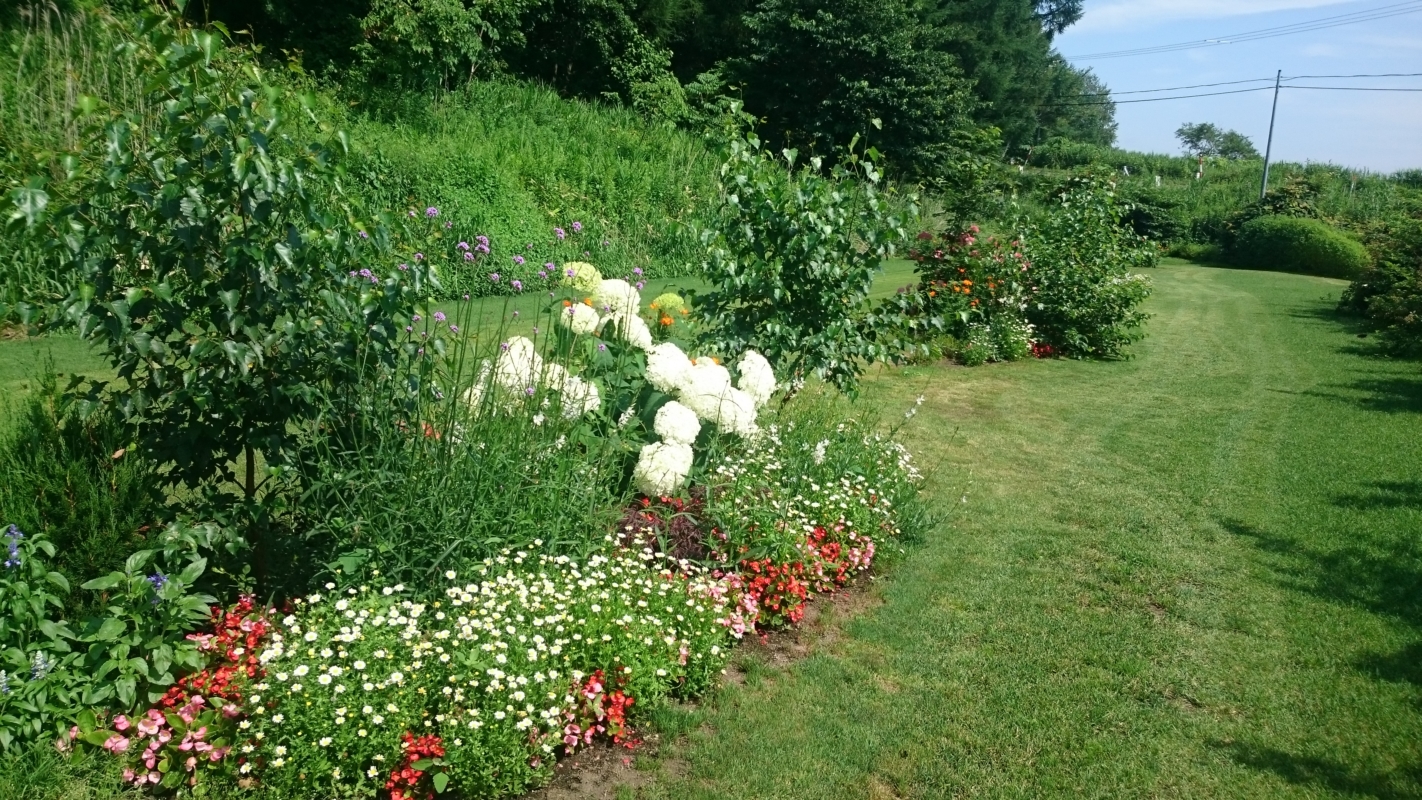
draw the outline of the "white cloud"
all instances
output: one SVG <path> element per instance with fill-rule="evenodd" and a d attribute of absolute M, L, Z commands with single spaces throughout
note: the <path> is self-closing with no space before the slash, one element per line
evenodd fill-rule
<path fill-rule="evenodd" d="M 1124 0 L 1113 0 L 1101 5 L 1088 5 L 1081 21 L 1071 29 L 1072 33 L 1122 29 L 1148 23 L 1185 20 L 1204 20 L 1350 4 L 1347 0 Z M 1232 31 L 1221 31 L 1222 36 Z"/>

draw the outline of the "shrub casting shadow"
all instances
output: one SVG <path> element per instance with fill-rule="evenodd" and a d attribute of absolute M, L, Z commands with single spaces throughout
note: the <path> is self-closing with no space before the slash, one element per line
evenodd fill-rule
<path fill-rule="evenodd" d="M 1280 750 L 1243 743 L 1226 743 L 1217 741 L 1211 743 L 1211 747 L 1224 752 L 1236 763 L 1262 772 L 1270 772 L 1295 785 L 1324 788 L 1344 795 L 1375 798 L 1379 800 L 1415 800 L 1418 796 L 1418 785 L 1422 783 L 1422 765 L 1414 765 L 1386 773 L 1373 773 L 1361 772 L 1341 763 L 1315 757 L 1295 755 Z"/>
<path fill-rule="evenodd" d="M 1411 644 L 1394 653 L 1388 654 L 1374 654 L 1361 659 L 1356 665 L 1359 670 L 1380 680 L 1397 683 L 1408 683 L 1422 687 L 1422 640 Z"/>
<path fill-rule="evenodd" d="M 1422 508 L 1422 479 L 1412 481 L 1377 481 L 1370 483 L 1368 488 L 1362 492 L 1338 496 L 1333 502 L 1339 507 L 1363 511 L 1404 508 Z"/>
<path fill-rule="evenodd" d="M 1238 520 L 1223 519 L 1219 522 L 1229 533 L 1251 540 L 1261 551 L 1276 556 L 1272 567 L 1285 586 L 1331 602 L 1362 607 L 1374 613 L 1398 619 L 1413 627 L 1422 629 L 1422 553 L 1415 541 L 1401 540 L 1353 544 L 1333 549 L 1313 548 L 1292 538 L 1273 535 L 1257 527 Z"/>
<path fill-rule="evenodd" d="M 1390 413 L 1422 413 L 1422 379 L 1406 378 L 1358 380 L 1347 387 L 1357 391 L 1366 392 L 1370 395 L 1359 401 L 1364 407 Z"/>

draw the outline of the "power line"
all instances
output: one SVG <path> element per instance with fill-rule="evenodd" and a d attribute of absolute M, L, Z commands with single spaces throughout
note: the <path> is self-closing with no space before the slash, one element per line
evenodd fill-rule
<path fill-rule="evenodd" d="M 1392 88 L 1370 87 L 1349 87 L 1315 86 L 1286 85 L 1281 88 L 1289 89 L 1334 90 L 1388 92 L 1422 92 L 1422 88 Z"/>
<path fill-rule="evenodd" d="M 1155 98 L 1146 98 L 1131 100 L 1115 101 L 1109 100 L 1103 101 L 1072 103 L 1057 103 L 1041 104 L 1037 107 L 1062 107 L 1096 105 L 1109 105 L 1150 102 L 1213 96 L 1236 94 L 1254 92 L 1273 89 L 1272 85 L 1252 88 L 1219 92 L 1204 93 Z"/>
<path fill-rule="evenodd" d="M 1307 75 L 1293 76 L 1283 80 L 1313 79 L 1372 78 L 1411 77 L 1422 77 L 1422 73 L 1388 73 L 1386 74 L 1364 74 L 1342 75 Z"/>
<path fill-rule="evenodd" d="M 1216 46 L 1248 41 L 1253 41 L 1359 23 L 1422 11 L 1422 4 L 1414 0 L 1357 12 L 1321 18 L 1294 24 L 1262 29 L 1209 39 L 1184 42 L 1127 50 L 1093 53 L 1067 57 L 1073 60 L 1116 58 L 1170 52 Z"/>
<path fill-rule="evenodd" d="M 1141 90 L 1136 90 L 1120 92 L 1111 91 L 1095 93 L 1083 93 L 1080 97 L 1110 96 L 1183 90 L 1249 83 L 1253 83 L 1271 80 L 1266 78 L 1254 79 L 1184 86 L 1166 87 L 1157 89 Z"/>

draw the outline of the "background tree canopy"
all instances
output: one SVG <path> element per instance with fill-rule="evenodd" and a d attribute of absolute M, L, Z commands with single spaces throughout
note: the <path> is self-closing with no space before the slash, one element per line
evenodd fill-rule
<path fill-rule="evenodd" d="M 696 119 L 695 101 L 721 91 L 744 100 L 746 109 L 764 120 L 769 140 L 828 152 L 862 132 L 885 154 L 887 166 L 908 176 L 927 175 L 967 153 L 1015 156 L 1054 136 L 1107 146 L 1115 139 L 1114 110 L 1096 76 L 1067 64 L 1052 48 L 1052 38 L 1081 17 L 1082 0 L 674 0 L 263 0 L 208 0 L 188 7 L 191 16 L 224 21 L 230 30 L 247 32 L 272 55 L 296 59 L 309 72 L 344 87 L 353 102 L 378 110 L 383 93 L 442 88 L 501 73 L 543 81 L 564 95 L 618 102 L 678 123 Z M 883 120 L 883 131 L 872 130 L 873 119 Z"/>

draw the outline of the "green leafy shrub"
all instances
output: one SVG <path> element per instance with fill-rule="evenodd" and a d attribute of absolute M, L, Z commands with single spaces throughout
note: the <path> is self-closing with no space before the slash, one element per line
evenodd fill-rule
<path fill-rule="evenodd" d="M 158 529 L 163 511 L 162 479 L 152 464 L 129 450 L 134 432 L 120 421 L 115 412 L 105 409 L 82 419 L 75 409 L 66 407 L 53 373 L 42 376 L 0 436 L 0 518 L 55 544 L 54 568 L 75 585 L 121 566 L 129 554 L 144 544 L 146 531 Z"/>
<path fill-rule="evenodd" d="M 866 362 L 887 358 L 890 352 L 878 339 L 868 294 L 881 264 L 906 237 L 905 220 L 883 192 L 872 149 L 861 156 L 852 152 L 840 159 L 828 176 L 820 172 L 826 165 L 817 157 L 797 168 L 798 152 L 786 149 L 780 157 L 770 155 L 755 134 L 737 130 L 721 172 L 724 192 L 722 205 L 701 235 L 709 254 L 705 275 L 713 289 L 694 300 L 703 321 L 704 343 L 713 351 L 732 358 L 753 347 L 765 355 L 781 373 L 794 379 L 813 374 L 844 390 L 853 390 Z M 916 198 L 907 198 L 906 213 L 917 214 Z"/>
<path fill-rule="evenodd" d="M 1021 240 L 1030 265 L 1034 292 L 1025 313 L 1040 338 L 1064 354 L 1081 357 L 1119 357 L 1126 346 L 1143 335 L 1137 330 L 1147 317 L 1138 307 L 1149 294 L 1149 279 L 1131 270 L 1155 265 L 1156 248 L 1123 224 L 1124 210 L 1110 181 L 1091 175 L 1075 178 L 1052 193 L 1045 208 L 1021 221 Z"/>
<path fill-rule="evenodd" d="M 1387 348 L 1400 354 L 1415 354 L 1422 351 L 1422 213 L 1414 211 L 1414 216 L 1401 216 L 1381 221 L 1369 230 L 1367 241 L 1373 260 L 1345 290 L 1340 300 L 1339 309 L 1364 316 L 1381 329 Z"/>
<path fill-rule="evenodd" d="M 52 741 L 90 708 L 130 711 L 157 700 L 175 680 L 173 668 L 196 668 L 200 662 L 197 645 L 184 637 L 207 618 L 213 598 L 194 589 L 207 568 L 209 553 L 236 552 L 238 543 L 215 526 L 172 525 L 156 538 L 157 547 L 131 554 L 120 569 L 85 583 L 82 589 L 101 592 L 102 610 L 76 629 L 63 617 L 64 596 L 71 590 L 68 580 L 49 568 L 56 546 L 40 534 L 28 535 L 12 524 L 0 532 L 0 546 L 7 548 L 0 569 L 0 735 L 0 750 L 22 742 Z"/>
<path fill-rule="evenodd" d="M 1256 269 L 1275 269 L 1327 277 L 1350 278 L 1358 276 L 1369 264 L 1368 253 L 1362 245 L 1342 232 L 1319 220 L 1299 217 L 1262 216 L 1246 222 L 1241 228 L 1228 254 L 1232 263 Z"/>

